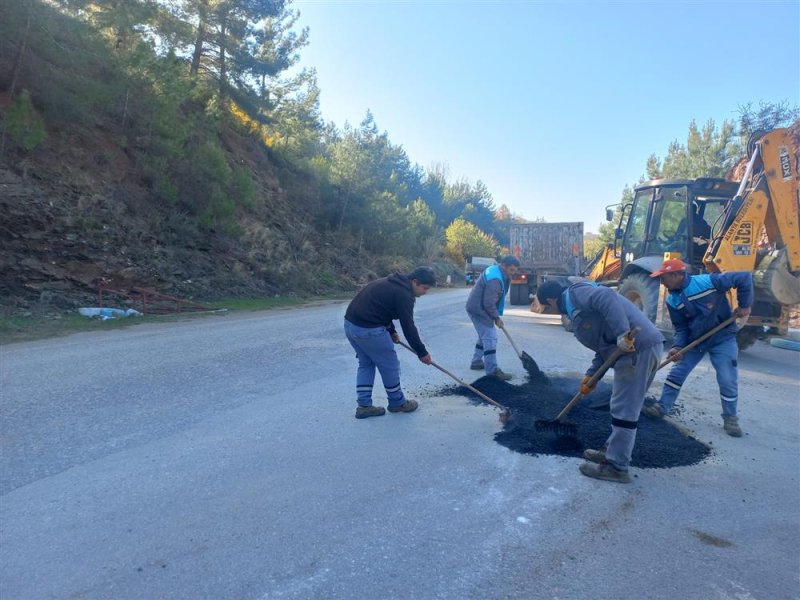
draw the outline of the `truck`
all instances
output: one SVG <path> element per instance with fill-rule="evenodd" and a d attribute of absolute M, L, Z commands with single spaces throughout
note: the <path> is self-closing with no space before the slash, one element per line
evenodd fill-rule
<path fill-rule="evenodd" d="M 465 284 L 469 286 L 474 284 L 486 268 L 497 264 L 495 258 L 475 256 L 467 256 L 465 263 Z"/>
<path fill-rule="evenodd" d="M 515 223 L 510 226 L 510 245 L 511 253 L 520 260 L 520 267 L 512 280 L 509 293 L 509 300 L 512 305 L 530 304 L 535 296 L 538 286 L 547 279 L 572 277 L 580 275 L 583 253 L 584 222 L 559 222 L 553 223 L 537 222 L 535 223 Z"/>
<path fill-rule="evenodd" d="M 790 127 L 757 134 L 748 145 L 748 160 L 740 182 L 718 178 L 664 179 L 645 182 L 635 187 L 633 202 L 623 208 L 616 232 L 613 253 L 620 261 L 609 261 L 605 272 L 594 272 L 594 280 L 614 288 L 633 302 L 664 332 L 673 329 L 665 306 L 666 290 L 651 275 L 666 258 L 681 258 L 693 273 L 748 271 L 754 275 L 755 299 L 747 325 L 736 335 L 740 348 L 747 348 L 758 339 L 787 335 L 790 310 L 800 302 L 800 221 L 798 213 L 798 158 L 800 154 L 800 121 Z"/>

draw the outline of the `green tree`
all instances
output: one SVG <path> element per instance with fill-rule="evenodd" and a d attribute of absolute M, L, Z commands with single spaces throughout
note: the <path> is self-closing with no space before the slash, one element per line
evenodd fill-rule
<path fill-rule="evenodd" d="M 370 111 L 357 129 L 347 124 L 342 132 L 327 130 L 324 155 L 311 161 L 316 170 L 331 182 L 326 211 L 330 220 L 329 224 L 340 234 L 347 231 L 358 239 L 359 246 L 380 253 L 403 252 L 408 248 L 407 239 L 417 239 L 421 236 L 430 235 L 430 231 L 411 231 L 418 226 L 427 228 L 428 217 L 420 221 L 420 205 L 410 211 L 406 208 L 417 200 L 409 195 L 409 188 L 419 189 L 418 170 L 412 167 L 404 149 L 391 143 L 386 132 L 380 132 Z"/>
<path fill-rule="evenodd" d="M 493 237 L 485 233 L 473 224 L 459 217 L 445 230 L 445 252 L 450 259 L 459 264 L 469 256 L 496 256 L 500 246 Z"/>
<path fill-rule="evenodd" d="M 739 127 L 738 134 L 744 152 L 748 140 L 752 134 L 762 131 L 769 131 L 776 128 L 789 126 L 800 118 L 800 108 L 796 105 L 791 105 L 787 102 L 771 103 L 760 102 L 756 109 L 751 102 L 739 107 Z"/>
<path fill-rule="evenodd" d="M 448 214 L 445 210 L 444 196 L 447 185 L 447 170 L 445 166 L 441 164 L 431 165 L 421 182 L 421 189 L 417 197 L 422 198 L 431 209 L 435 215 L 437 226 L 444 229 L 452 222 L 455 217 Z"/>
<path fill-rule="evenodd" d="M 682 144 L 675 140 L 669 146 L 667 154 L 663 161 L 654 155 L 649 156 L 647 163 L 647 179 L 672 178 L 725 177 L 731 167 L 747 154 L 747 143 L 752 134 L 790 125 L 800 117 L 800 108 L 784 103 L 761 103 L 757 109 L 750 104 L 740 107 L 740 114 L 738 126 L 732 121 L 725 120 L 718 129 L 713 120 L 708 120 L 701 130 L 693 120 L 690 124 L 686 143 Z"/>
<path fill-rule="evenodd" d="M 403 255 L 415 258 L 425 258 L 427 263 L 432 254 L 436 254 L 441 249 L 441 245 L 435 222 L 434 214 L 423 200 L 418 198 L 404 208 L 404 213 L 405 228 L 399 237 Z"/>
<path fill-rule="evenodd" d="M 667 155 L 663 161 L 652 155 L 647 161 L 647 174 L 650 179 L 674 178 L 723 177 L 735 161 L 731 156 L 731 151 L 735 152 L 735 123 L 726 120 L 718 130 L 713 120 L 709 120 L 701 130 L 693 120 L 690 124 L 686 145 L 674 141 L 670 144 Z"/>
<path fill-rule="evenodd" d="M 268 144 L 274 148 L 286 151 L 296 158 L 302 160 L 307 160 L 319 153 L 321 143 L 320 136 L 322 127 L 319 106 L 320 91 L 314 70 L 303 70 L 294 77 L 280 81 L 276 80 L 272 83 L 267 121 L 263 126 Z"/>
<path fill-rule="evenodd" d="M 161 8 L 156 0 L 58 0 L 58 3 L 72 14 L 79 15 L 92 24 L 94 28 L 106 37 L 110 46 L 117 50 L 125 52 L 131 50 L 141 39 L 140 31 L 146 27 L 153 26 Z"/>
<path fill-rule="evenodd" d="M 15 99 L 7 114 L 4 135 L 6 133 L 12 142 L 27 151 L 33 150 L 46 139 L 47 135 L 44 121 L 32 104 L 29 91 L 24 88 Z"/>
<path fill-rule="evenodd" d="M 484 183 L 480 180 L 474 185 L 466 179 L 462 179 L 450 184 L 446 184 L 444 188 L 442 209 L 445 217 L 445 221 L 449 223 L 456 219 L 461 218 L 472 223 L 481 230 L 486 231 L 492 229 L 495 209 L 492 197 Z"/>
<path fill-rule="evenodd" d="M 599 236 L 584 236 L 584 257 L 590 260 L 594 258 L 601 249 L 604 248 L 606 243 L 601 240 Z"/>
<path fill-rule="evenodd" d="M 248 42 L 254 60 L 249 64 L 249 72 L 258 82 L 260 95 L 267 105 L 270 100 L 270 94 L 273 83 L 278 76 L 297 64 L 300 57 L 299 50 L 307 45 L 309 40 L 307 27 L 299 31 L 295 30 L 300 13 L 284 5 L 279 8 L 275 15 L 268 17 L 257 27 L 253 28 L 252 35 Z"/>
<path fill-rule="evenodd" d="M 269 20 L 280 16 L 285 8 L 285 0 L 185 0 L 183 7 L 187 20 L 196 24 L 190 69 L 190 74 L 194 77 L 201 75 L 216 83 L 217 92 L 222 105 L 231 97 L 239 104 L 251 108 L 250 113 L 253 118 L 259 117 L 259 110 L 250 107 L 256 95 L 252 87 L 252 75 L 260 75 L 278 67 L 277 63 L 271 62 L 274 56 L 265 52 L 259 56 L 252 53 L 252 44 L 256 43 L 263 46 L 268 35 L 264 27 L 273 23 Z"/>

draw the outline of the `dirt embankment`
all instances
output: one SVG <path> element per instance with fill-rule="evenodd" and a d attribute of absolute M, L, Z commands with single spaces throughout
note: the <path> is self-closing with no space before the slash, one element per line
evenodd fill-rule
<path fill-rule="evenodd" d="M 198 225 L 198 219 L 172 206 L 161 204 L 130 158 L 101 131 L 71 139 L 70 152 L 59 152 L 53 143 L 29 156 L 9 154 L 0 161 L 0 308 L 7 314 L 62 312 L 96 304 L 99 285 L 127 289 L 139 286 L 182 298 L 207 301 L 221 298 L 323 294 L 354 287 L 370 275 L 362 256 L 338 250 L 335 240 L 318 232 L 296 200 L 316 193 L 304 179 L 281 174 L 249 139 L 230 134 L 223 140 L 232 157 L 253 173 L 256 199 L 248 209 L 237 209 L 234 234 Z"/>
<path fill-rule="evenodd" d="M 221 295 L 254 294 L 274 293 L 276 288 L 254 278 L 236 277 L 244 264 L 232 249 L 214 248 L 212 237 L 205 246 L 191 237 L 179 242 L 181 216 L 173 217 L 151 206 L 145 212 L 129 210 L 128 203 L 138 201 L 134 196 L 123 199 L 119 195 L 131 192 L 114 185 L 98 186 L 88 179 L 82 186 L 72 178 L 52 179 L 35 171 L 23 177 L 6 168 L 0 168 L 0 240 L 3 250 L 0 260 L 0 301 L 7 310 L 65 310 L 96 302 L 97 285 L 137 286 L 154 287 L 163 293 L 210 298 Z M 148 206 L 139 199 L 141 207 Z"/>

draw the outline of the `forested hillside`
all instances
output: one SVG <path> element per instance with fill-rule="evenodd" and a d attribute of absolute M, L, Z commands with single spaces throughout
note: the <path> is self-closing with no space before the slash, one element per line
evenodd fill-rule
<path fill-rule="evenodd" d="M 458 278 L 465 255 L 491 256 L 507 251 L 509 224 L 522 218 L 499 206 L 479 178 L 452 180 L 444 167 L 423 168 L 383 131 L 369 111 L 358 125 L 325 123 L 319 113 L 319 89 L 313 68 L 304 68 L 301 51 L 311 40 L 289 0 L 0 0 L 0 307 L 5 313 L 68 310 L 95 302 L 98 285 L 156 288 L 159 292 L 199 300 L 276 295 L 310 296 L 353 289 L 371 278 L 424 263 L 433 265 L 443 281 L 448 273 Z M 749 133 L 797 120 L 797 106 L 778 105 L 743 106 L 737 122 L 689 124 L 687 144 L 671 143 L 665 159 L 642 157 L 647 173 L 640 178 L 723 176 L 745 152 Z M 614 237 L 611 223 L 588 248 L 592 252 Z M 632 197 L 630 185 L 620 191 L 623 204 Z"/>
<path fill-rule="evenodd" d="M 282 294 L 311 295 L 349 289 L 373 277 L 420 263 L 434 264 L 442 277 L 458 268 L 462 255 L 498 252 L 507 232 L 508 209 L 496 207 L 482 182 L 450 181 L 444 169 L 423 170 L 381 130 L 369 112 L 358 126 L 323 124 L 318 111 L 318 91 L 313 70 L 301 69 L 300 54 L 309 34 L 297 26 L 297 14 L 286 1 L 214 0 L 118 0 L 42 2 L 38 0 L 1 0 L 0 5 L 0 235 L 0 300 L 5 310 L 40 308 L 68 309 L 94 301 L 97 284 L 155 287 L 160 292 L 201 299 Z"/>

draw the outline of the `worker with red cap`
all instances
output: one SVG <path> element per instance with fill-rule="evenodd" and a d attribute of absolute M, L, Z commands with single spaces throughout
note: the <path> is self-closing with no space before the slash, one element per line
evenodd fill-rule
<path fill-rule="evenodd" d="M 733 437 L 742 437 L 742 431 L 739 425 L 737 412 L 738 392 L 738 369 L 737 365 L 738 347 L 736 341 L 737 323 L 733 322 L 703 342 L 681 355 L 679 350 L 734 315 L 741 320 L 749 316 L 753 299 L 753 283 L 752 274 L 748 272 L 736 272 L 690 275 L 685 264 L 679 259 L 668 259 L 650 277 L 658 277 L 669 292 L 666 303 L 674 329 L 674 338 L 668 354 L 675 362 L 666 378 L 660 399 L 654 404 L 643 406 L 642 413 L 658 418 L 671 412 L 684 382 L 697 364 L 707 353 L 715 370 L 720 392 L 724 430 Z M 726 295 L 731 288 L 736 288 L 738 309 L 733 311 Z"/>

